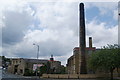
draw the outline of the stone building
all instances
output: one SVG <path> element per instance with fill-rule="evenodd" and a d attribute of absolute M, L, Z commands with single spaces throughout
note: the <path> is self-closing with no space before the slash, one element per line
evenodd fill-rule
<path fill-rule="evenodd" d="M 38 67 L 40 67 L 46 65 L 47 65 L 47 73 L 52 73 L 56 72 L 59 73 L 60 69 L 59 69 L 61 66 L 61 62 L 60 61 L 56 61 L 52 60 L 54 61 L 49 60 L 39 59 L 32 59 L 18 58 L 14 58 L 10 59 L 11 61 L 11 63 L 8 67 L 8 72 L 15 74 L 24 75 L 25 74 L 25 70 L 28 69 L 31 71 L 35 71 L 38 65 Z"/>
<path fill-rule="evenodd" d="M 8 67 L 8 72 L 15 74 L 25 75 L 24 74 L 26 69 L 33 70 L 34 70 L 35 65 L 37 64 L 41 65 L 41 66 L 46 64 L 47 66 L 48 60 L 43 60 L 31 59 L 17 58 L 13 58 L 12 60 L 11 58 L 11 63 Z"/>
<path fill-rule="evenodd" d="M 59 61 L 49 61 L 50 65 L 50 72 L 48 73 L 60 73 L 61 71 L 61 62 Z"/>
<path fill-rule="evenodd" d="M 50 66 L 50 70 L 49 73 L 60 73 L 61 71 L 61 62 L 59 61 L 55 61 L 53 57 L 53 55 L 51 55 L 51 57 L 49 61 Z"/>
<path fill-rule="evenodd" d="M 80 74 L 80 63 L 81 59 L 80 55 L 82 54 L 79 54 L 79 47 L 75 47 L 73 50 L 73 54 L 69 59 L 68 57 L 67 64 L 67 73 L 70 74 Z M 86 61 L 89 57 L 89 55 L 95 51 L 96 51 L 96 47 L 92 47 L 92 39 L 93 38 L 89 37 L 89 47 L 86 47 L 85 51 L 86 49 Z M 88 73 L 91 71 L 87 70 Z"/>

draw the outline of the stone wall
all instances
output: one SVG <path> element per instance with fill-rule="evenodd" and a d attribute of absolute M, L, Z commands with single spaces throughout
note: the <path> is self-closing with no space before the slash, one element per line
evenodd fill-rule
<path fill-rule="evenodd" d="M 78 78 L 85 79 L 90 79 L 99 78 L 106 77 L 110 77 L 110 74 L 44 74 L 43 73 L 42 78 L 54 78 L 67 79 L 80 79 Z M 114 75 L 114 77 L 119 77 L 116 75 Z"/>

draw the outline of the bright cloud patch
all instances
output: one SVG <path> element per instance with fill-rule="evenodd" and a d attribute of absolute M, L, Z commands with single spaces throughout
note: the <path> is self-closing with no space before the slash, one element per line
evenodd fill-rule
<path fill-rule="evenodd" d="M 88 25 L 87 23 L 87 35 L 88 37 L 91 36 L 93 37 L 93 42 L 94 46 L 96 46 L 100 48 L 101 47 L 105 46 L 107 44 L 117 44 L 118 40 L 118 36 L 117 38 L 118 34 L 118 30 L 117 32 L 118 28 L 118 26 L 113 26 L 111 27 L 110 25 L 110 28 L 106 28 L 107 24 L 106 26 L 106 23 L 97 24 L 95 21 L 91 21 Z"/>

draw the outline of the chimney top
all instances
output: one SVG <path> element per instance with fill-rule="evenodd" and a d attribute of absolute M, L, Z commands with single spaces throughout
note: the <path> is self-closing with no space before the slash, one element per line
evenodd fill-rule
<path fill-rule="evenodd" d="M 92 39 L 92 37 L 89 37 L 89 39 Z"/>
<path fill-rule="evenodd" d="M 89 48 L 92 48 L 92 37 L 89 37 Z"/>
<path fill-rule="evenodd" d="M 79 3 L 81 4 L 79 5 L 80 9 L 84 9 L 84 4 L 83 3 Z"/>
<path fill-rule="evenodd" d="M 80 3 L 80 5 L 84 5 L 84 3 Z"/>

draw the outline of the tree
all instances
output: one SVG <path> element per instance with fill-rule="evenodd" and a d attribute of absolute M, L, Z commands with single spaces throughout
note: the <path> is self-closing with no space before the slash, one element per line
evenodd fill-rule
<path fill-rule="evenodd" d="M 62 65 L 60 69 L 60 71 L 61 69 L 60 74 L 65 74 L 66 72 L 66 67 Z"/>
<path fill-rule="evenodd" d="M 45 66 L 41 66 L 40 69 L 40 76 L 45 73 L 47 73 L 47 65 L 43 65 Z"/>
<path fill-rule="evenodd" d="M 100 50 L 95 52 L 94 54 L 93 52 L 89 60 L 89 67 L 93 69 L 94 70 L 98 70 L 102 69 L 106 71 L 109 71 L 111 74 L 111 80 L 113 80 L 113 72 L 115 68 L 120 68 L 120 50 L 118 46 L 114 45 L 109 45 L 105 46 L 101 49 Z"/>
<path fill-rule="evenodd" d="M 1 59 L 2 57 L 2 64 L 3 68 L 7 68 L 8 66 L 7 62 L 8 63 L 11 63 L 10 59 L 5 57 L 6 56 L 0 56 Z"/>
<path fill-rule="evenodd" d="M 25 71 L 24 76 L 33 76 L 34 75 L 32 70 L 28 69 L 30 68 L 25 68 Z"/>

